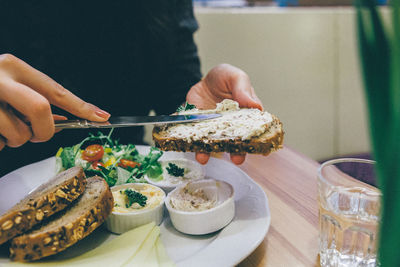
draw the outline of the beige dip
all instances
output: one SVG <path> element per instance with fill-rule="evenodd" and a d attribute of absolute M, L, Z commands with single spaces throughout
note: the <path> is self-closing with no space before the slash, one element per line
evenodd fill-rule
<path fill-rule="evenodd" d="M 178 210 L 185 211 L 202 211 L 210 209 L 215 207 L 217 203 L 216 196 L 209 198 L 202 188 L 198 188 L 193 190 L 189 189 L 187 185 L 176 192 L 172 196 L 171 194 L 170 203 L 172 207 Z"/>
<path fill-rule="evenodd" d="M 129 202 L 128 198 L 124 192 L 126 189 L 117 190 L 112 192 L 114 199 L 114 205 L 113 212 L 118 212 L 123 213 L 139 211 L 152 209 L 160 204 L 164 198 L 165 194 L 162 190 L 156 187 L 149 185 L 144 184 L 134 188 L 129 188 L 138 192 L 147 197 L 146 205 L 143 207 L 137 203 L 133 203 L 130 207 L 126 208 L 126 206 Z"/>

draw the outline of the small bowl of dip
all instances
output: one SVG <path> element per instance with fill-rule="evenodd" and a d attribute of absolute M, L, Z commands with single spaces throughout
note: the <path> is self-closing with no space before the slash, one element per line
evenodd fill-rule
<path fill-rule="evenodd" d="M 176 158 L 178 159 L 160 160 L 163 172 L 161 176 L 157 178 L 150 178 L 145 175 L 146 181 L 163 189 L 167 193 L 171 191 L 180 185 L 192 181 L 197 180 L 204 179 L 205 173 L 203 167 L 198 163 L 192 160 L 187 159 L 183 158 Z"/>
<path fill-rule="evenodd" d="M 169 193 L 165 201 L 173 226 L 179 231 L 186 234 L 197 235 L 201 235 L 211 233 L 220 230 L 231 222 L 234 217 L 235 212 L 234 197 L 234 189 L 229 183 L 222 181 L 211 179 L 202 179 L 204 180 L 192 181 L 178 187 Z"/>
<path fill-rule="evenodd" d="M 142 183 L 131 183 L 112 187 L 111 190 L 114 200 L 114 206 L 112 212 L 106 220 L 105 224 L 108 230 L 114 233 L 120 234 L 144 224 L 154 221 L 157 225 L 161 224 L 163 217 L 164 203 L 166 195 L 162 189 L 154 185 Z"/>

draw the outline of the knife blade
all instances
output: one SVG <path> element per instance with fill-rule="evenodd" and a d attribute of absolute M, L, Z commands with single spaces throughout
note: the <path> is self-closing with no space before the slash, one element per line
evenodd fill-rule
<path fill-rule="evenodd" d="M 148 116 L 132 116 L 110 117 L 109 121 L 103 122 L 96 122 L 85 120 L 71 120 L 55 121 L 55 127 L 58 131 L 58 129 L 68 129 L 91 128 L 108 128 L 127 127 L 140 126 L 152 124 L 160 125 L 181 123 L 194 122 L 216 118 L 221 116 L 221 114 L 194 114 L 192 115 L 170 115 Z"/>

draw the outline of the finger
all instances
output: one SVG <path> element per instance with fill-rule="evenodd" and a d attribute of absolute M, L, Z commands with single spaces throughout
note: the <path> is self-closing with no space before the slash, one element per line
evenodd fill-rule
<path fill-rule="evenodd" d="M 242 164 L 245 160 L 246 154 L 230 154 L 230 158 L 231 160 L 234 164 L 238 165 Z"/>
<path fill-rule="evenodd" d="M 196 153 L 196 159 L 200 164 L 204 164 L 203 165 L 207 163 L 210 157 L 210 154 L 206 153 Z"/>
<path fill-rule="evenodd" d="M 54 121 L 58 121 L 67 120 L 67 117 L 59 115 L 53 114 L 53 117 Z M 55 133 L 57 133 L 63 130 L 61 129 L 55 129 Z"/>
<path fill-rule="evenodd" d="M 5 141 L 0 135 L 0 152 L 5 146 Z"/>
<path fill-rule="evenodd" d="M 233 77 L 231 82 L 232 94 L 234 100 L 238 102 L 240 107 L 252 108 L 256 108 L 262 110 L 263 108 L 261 101 L 256 96 L 254 90 L 254 89 L 251 84 L 250 79 L 247 74 L 241 71 L 238 74 Z"/>
<path fill-rule="evenodd" d="M 11 80 L 3 80 L 0 83 L 0 98 L 10 105 L 24 116 L 30 122 L 33 135 L 31 141 L 36 142 L 48 141 L 54 134 L 54 121 L 52 117 L 51 108 L 47 99 L 30 88 L 24 85 Z"/>
<path fill-rule="evenodd" d="M 263 107 L 260 100 L 252 95 L 251 88 L 245 87 L 249 85 L 243 82 L 238 82 L 235 86 L 232 93 L 233 97 L 234 100 L 238 102 L 240 107 L 251 108 L 256 108 L 262 110 L 263 110 Z"/>
<path fill-rule="evenodd" d="M 76 96 L 59 84 L 43 73 L 35 69 L 23 61 L 11 55 L 6 55 L 7 59 L 5 61 L 3 56 L 2 64 L 6 64 L 11 70 L 15 79 L 20 82 L 36 91 L 47 99 L 50 103 L 79 117 L 94 121 L 106 121 L 110 116 L 110 114 L 91 104 L 84 101 Z"/>
<path fill-rule="evenodd" d="M 56 121 L 67 120 L 68 118 L 67 117 L 55 114 L 51 115 L 53 116 L 53 120 Z"/>
<path fill-rule="evenodd" d="M 11 147 L 18 147 L 30 140 L 32 136 L 32 133 L 29 127 L 22 121 L 17 117 L 8 109 L 4 108 L 5 106 L 4 104 L 0 109 L 0 133 L 1 137 L 0 142 L 0 148 L 4 147 L 4 145 Z"/>
<path fill-rule="evenodd" d="M 251 94 L 253 101 L 254 99 L 256 103 L 257 102 L 261 107 L 262 108 L 256 107 L 256 108 L 260 109 L 262 112 L 264 109 L 263 105 L 261 101 L 256 94 L 254 89 L 252 86 L 251 90 Z"/>

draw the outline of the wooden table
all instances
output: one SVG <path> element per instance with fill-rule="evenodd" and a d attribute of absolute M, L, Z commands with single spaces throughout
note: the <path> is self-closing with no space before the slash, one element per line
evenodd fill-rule
<path fill-rule="evenodd" d="M 267 195 L 271 212 L 271 224 L 268 232 L 264 240 L 254 252 L 238 265 L 239 267 L 250 266 L 293 267 L 302 266 L 319 266 L 318 249 L 318 215 L 317 192 L 317 173 L 318 163 L 295 151 L 286 147 L 285 148 L 266 157 L 257 155 L 248 155 L 245 163 L 240 167 L 261 186 Z"/>

